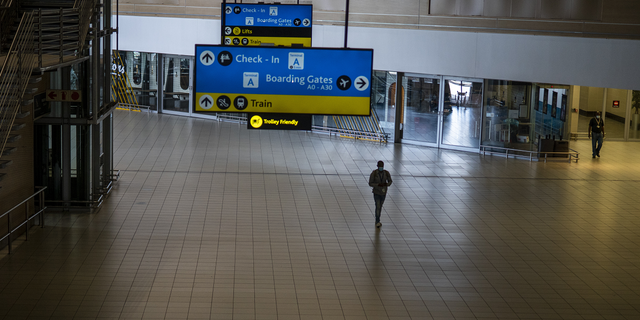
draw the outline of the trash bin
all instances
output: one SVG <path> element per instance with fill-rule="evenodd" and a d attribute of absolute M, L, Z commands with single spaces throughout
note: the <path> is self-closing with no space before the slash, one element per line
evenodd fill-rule
<path fill-rule="evenodd" d="M 546 152 L 554 152 L 554 140 L 550 139 L 539 139 L 538 146 L 539 158 L 544 158 L 546 154 Z M 552 154 L 547 155 L 552 157 Z"/>
<path fill-rule="evenodd" d="M 558 141 L 554 141 L 554 152 L 569 152 L 569 141 L 564 141 L 560 140 Z M 555 157 L 568 157 L 568 155 L 562 154 L 554 154 Z"/>

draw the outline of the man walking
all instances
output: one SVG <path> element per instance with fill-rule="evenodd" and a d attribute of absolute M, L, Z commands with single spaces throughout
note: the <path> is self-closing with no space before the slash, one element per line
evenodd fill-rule
<path fill-rule="evenodd" d="M 604 122 L 601 118 L 601 112 L 597 111 L 594 118 L 591 119 L 589 124 L 588 131 L 588 135 L 592 140 L 592 158 L 600 157 L 600 151 L 602 147 L 604 135 L 605 134 L 604 127 Z"/>
<path fill-rule="evenodd" d="M 369 184 L 373 189 L 372 191 L 373 193 L 375 204 L 375 225 L 378 229 L 382 225 L 380 219 L 382 207 L 386 197 L 387 189 L 392 183 L 392 180 L 390 174 L 387 170 L 384 170 L 384 161 L 378 161 L 377 166 L 378 168 L 374 170 L 370 175 Z"/>

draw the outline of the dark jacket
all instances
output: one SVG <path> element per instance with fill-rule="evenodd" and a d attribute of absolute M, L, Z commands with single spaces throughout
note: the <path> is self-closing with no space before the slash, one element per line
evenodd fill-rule
<path fill-rule="evenodd" d="M 392 180 L 390 174 L 387 170 L 383 170 L 383 172 L 381 172 L 377 169 L 370 174 L 369 185 L 373 188 L 372 192 L 375 194 L 386 195 L 387 191 L 387 187 L 392 184 Z M 387 186 L 381 187 L 377 185 L 381 183 L 387 183 Z"/>

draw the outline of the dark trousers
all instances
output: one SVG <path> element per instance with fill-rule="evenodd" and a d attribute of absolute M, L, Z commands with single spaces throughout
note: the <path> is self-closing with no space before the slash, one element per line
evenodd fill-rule
<path fill-rule="evenodd" d="M 375 221 L 376 223 L 380 222 L 380 219 L 382 207 L 386 197 L 386 195 L 381 195 L 373 193 L 376 208 L 375 209 Z"/>
<path fill-rule="evenodd" d="M 596 156 L 599 155 L 601 149 L 603 144 L 603 133 L 596 133 L 592 132 L 592 156 Z"/>

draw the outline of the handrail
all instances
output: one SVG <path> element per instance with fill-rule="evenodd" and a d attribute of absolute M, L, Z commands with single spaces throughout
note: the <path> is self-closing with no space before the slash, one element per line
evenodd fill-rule
<path fill-rule="evenodd" d="M 39 218 L 39 224 L 42 229 L 44 226 L 44 212 L 48 208 L 44 206 L 44 191 L 48 188 L 45 186 L 42 187 L 38 186 L 38 190 L 32 195 L 27 198 L 18 204 L 1 215 L 0 216 L 0 220 L 7 215 L 7 222 L 8 230 L 7 234 L 0 238 L 0 242 L 6 239 L 8 240 L 8 253 L 11 254 L 12 246 L 12 242 L 11 235 L 20 228 L 26 224 L 35 217 L 38 216 Z M 10 213 L 14 210 L 18 208 L 23 205 L 25 203 L 25 220 L 17 226 L 13 228 L 11 226 L 11 217 Z M 39 196 L 38 202 L 39 208 L 33 215 L 29 215 L 29 201 L 36 196 Z M 27 225 L 25 235 L 26 240 L 28 240 L 29 229 Z"/>
<path fill-rule="evenodd" d="M 371 116 L 368 117 L 364 116 L 333 116 L 337 131 L 347 136 L 350 136 L 357 139 L 365 139 L 374 140 L 387 143 L 388 139 L 388 135 L 381 126 L 377 114 L 373 108 L 371 108 Z M 322 130 L 327 131 L 324 127 L 320 127 Z M 331 133 L 332 130 L 327 130 Z"/>
<path fill-rule="evenodd" d="M 348 136 L 355 139 L 378 141 L 384 143 L 388 142 L 389 134 L 384 132 L 379 125 L 379 121 L 375 121 L 382 132 L 371 132 L 363 130 L 354 129 L 326 127 L 314 125 L 311 129 L 315 132 L 324 132 L 329 134 L 330 136 L 334 134 L 344 136 Z M 224 120 L 242 123 L 247 123 L 247 117 L 245 113 L 241 113 L 237 115 L 233 113 L 217 113 L 217 120 L 219 121 Z M 372 117 L 378 118 L 376 113 L 372 110 Z"/>
<path fill-rule="evenodd" d="M 34 18 L 32 13 L 24 13 L 22 17 L 11 46 L 0 71 L 0 159 L 7 142 L 16 117 L 20 109 L 21 101 L 25 91 L 35 63 L 35 58 L 32 53 L 33 51 L 33 30 Z"/>
<path fill-rule="evenodd" d="M 79 37 L 79 51 L 82 52 L 86 47 L 86 39 L 88 34 L 91 21 L 91 17 L 93 16 L 93 11 L 96 5 L 96 0 L 76 0 L 74 6 L 78 11 L 78 17 L 79 23 L 78 27 Z"/>
<path fill-rule="evenodd" d="M 219 121 L 223 120 L 227 120 L 241 123 L 245 123 L 248 121 L 247 118 L 247 114 L 245 113 L 238 113 L 238 115 L 235 114 L 237 113 L 218 113 L 215 118 Z"/>
<path fill-rule="evenodd" d="M 38 68 L 44 68 L 43 55 L 48 54 L 57 56 L 57 64 L 65 63 L 65 58 L 80 56 L 85 48 L 85 44 L 93 11 L 95 0 L 79 0 L 74 4 L 74 8 L 66 9 L 62 8 L 58 9 L 43 9 L 41 8 L 36 11 L 36 34 L 37 45 L 36 52 L 38 56 Z M 75 16 L 78 16 L 77 21 L 73 22 Z"/>
<path fill-rule="evenodd" d="M 386 133 L 382 134 L 356 130 L 344 129 L 329 127 L 316 126 L 312 126 L 313 132 L 327 132 L 331 137 L 332 134 L 343 136 L 347 135 L 355 139 L 377 141 L 383 143 L 388 142 L 389 135 Z"/>
<path fill-rule="evenodd" d="M 544 158 L 544 162 L 547 162 L 549 155 L 566 155 L 569 162 L 574 160 L 577 162 L 579 159 L 579 152 L 573 150 L 566 152 L 552 152 L 532 150 L 528 150 L 509 148 L 500 147 L 492 146 L 480 146 L 479 152 L 485 156 L 488 152 L 490 155 L 495 154 L 504 154 L 508 160 L 508 158 L 511 151 L 515 159 L 518 155 L 516 153 L 529 153 L 529 161 L 533 161 L 533 154 L 537 155 L 536 159 L 537 158 Z M 502 150 L 506 152 L 487 151 L 487 149 L 493 149 Z M 564 158 L 554 159 L 555 160 L 565 160 Z"/>
<path fill-rule="evenodd" d="M 10 33 L 6 31 L 9 30 L 13 23 L 15 19 L 10 16 L 14 14 L 18 11 L 15 10 L 14 4 L 12 0 L 0 0 L 0 7 L 5 8 L 0 11 L 0 52 L 2 52 L 2 45 L 6 39 L 10 36 Z"/>

